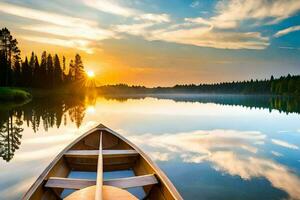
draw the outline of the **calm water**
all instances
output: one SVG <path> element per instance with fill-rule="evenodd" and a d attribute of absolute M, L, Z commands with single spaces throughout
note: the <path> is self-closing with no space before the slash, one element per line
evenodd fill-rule
<path fill-rule="evenodd" d="M 300 101 L 293 99 L 274 99 L 267 97 L 226 96 L 160 95 L 159 98 L 151 97 L 119 97 L 53 98 L 37 99 L 27 104 L 15 107 L 1 104 L 0 110 L 0 199 L 19 199 L 54 157 L 58 153 L 68 144 L 87 130 L 101 123 L 124 135 L 139 146 L 152 157 L 169 177 L 185 199 L 232 199 L 300 199 Z"/>

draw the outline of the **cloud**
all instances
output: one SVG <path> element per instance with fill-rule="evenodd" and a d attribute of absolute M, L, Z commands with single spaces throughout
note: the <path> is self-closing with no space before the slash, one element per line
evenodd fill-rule
<path fill-rule="evenodd" d="M 188 22 L 200 25 L 207 25 L 211 27 L 213 27 L 213 25 L 210 21 L 205 19 L 201 17 L 196 17 L 198 18 L 185 18 L 185 21 Z M 191 25 L 190 23 L 189 25 Z"/>
<path fill-rule="evenodd" d="M 128 7 L 120 2 L 121 1 L 111 0 L 82 0 L 84 4 L 90 7 L 106 13 L 108 13 L 125 17 L 131 17 L 136 20 L 141 20 L 149 22 L 163 23 L 170 22 L 170 17 L 169 15 L 164 13 L 164 14 L 144 13 L 145 12 L 132 8 Z"/>
<path fill-rule="evenodd" d="M 188 28 L 183 26 L 190 26 L 190 24 L 179 24 L 176 26 L 171 26 L 164 29 L 151 29 L 156 24 L 152 23 L 139 23 L 141 24 L 119 25 L 114 26 L 114 31 L 142 37 L 149 41 L 160 41 L 171 42 L 181 44 L 191 45 L 203 47 L 208 47 L 222 49 L 254 49 L 259 50 L 264 49 L 269 46 L 269 38 L 261 36 L 260 32 L 225 32 L 213 29 L 210 25 L 210 27 L 205 26 Z M 199 21 L 203 19 L 198 18 L 196 19 L 186 19 L 187 22 L 191 22 L 195 20 Z M 205 23 L 204 20 L 202 24 L 209 25 L 209 23 Z"/>
<path fill-rule="evenodd" d="M 293 50 L 297 50 L 297 48 L 293 47 L 284 46 L 280 46 L 279 49 L 284 49 Z"/>
<path fill-rule="evenodd" d="M 280 153 L 275 151 L 271 151 L 272 154 L 278 157 L 280 157 L 284 155 Z"/>
<path fill-rule="evenodd" d="M 120 33 L 126 33 L 131 35 L 140 36 L 146 36 L 148 32 L 147 29 L 148 28 L 154 25 L 154 23 L 139 23 L 141 24 L 137 24 L 125 25 L 127 24 L 121 25 L 117 25 L 113 26 L 113 30 Z"/>
<path fill-rule="evenodd" d="M 273 36 L 278 37 L 279 37 L 283 36 L 292 32 L 299 31 L 300 29 L 300 25 L 296 26 L 293 26 L 279 31 Z"/>
<path fill-rule="evenodd" d="M 275 0 L 271 1 L 263 0 L 230 0 L 228 1 L 219 1 L 215 8 L 215 15 L 205 20 L 205 24 L 210 23 L 214 28 L 227 29 L 232 29 L 238 27 L 241 21 L 248 20 L 255 20 L 254 24 L 274 24 L 279 22 L 289 17 L 295 13 L 300 10 L 300 0 Z M 193 22 L 202 24 L 204 22 L 203 20 L 197 21 L 198 16 Z"/>
<path fill-rule="evenodd" d="M 95 21 L 78 18 L 44 11 L 37 10 L 6 3 L 0 3 L 0 11 L 8 14 L 13 15 L 20 17 L 34 20 L 47 23 L 45 24 L 30 25 L 21 27 L 22 29 L 29 30 L 35 32 L 42 33 L 46 33 L 62 37 L 65 39 L 34 36 L 25 36 L 27 35 L 20 36 L 25 40 L 42 43 L 49 44 L 78 49 L 90 54 L 94 53 L 95 48 L 94 47 L 96 42 L 106 39 L 113 38 L 118 38 L 118 36 L 112 31 L 104 29 L 99 27 L 98 23 Z"/>
<path fill-rule="evenodd" d="M 275 0 L 271 1 L 263 0 L 231 0 L 229 1 L 221 1 L 217 4 L 216 9 L 217 15 L 211 18 L 211 20 L 215 26 L 219 27 L 223 27 L 232 28 L 236 27 L 240 21 L 245 20 L 252 19 L 259 20 L 263 20 L 267 19 L 266 24 L 272 24 L 277 23 L 282 20 L 287 18 L 294 14 L 300 10 L 300 0 Z"/>
<path fill-rule="evenodd" d="M 98 10 L 104 12 L 116 15 L 124 16 L 127 17 L 132 16 L 138 14 L 138 11 L 134 9 L 126 7 L 125 5 L 121 5 L 118 1 L 112 0 L 83 0 L 83 3 L 88 6 Z"/>
<path fill-rule="evenodd" d="M 142 20 L 147 21 L 159 23 L 166 23 L 171 21 L 170 16 L 166 14 L 158 14 L 148 13 L 146 14 L 142 14 L 134 18 L 134 19 L 138 20 Z"/>
<path fill-rule="evenodd" d="M 240 32 L 227 32 L 217 31 L 211 28 L 201 27 L 199 28 L 195 28 L 187 29 L 189 28 L 174 30 L 163 30 L 155 31 L 152 35 L 147 38 L 150 40 L 158 40 L 162 41 L 173 42 L 181 44 L 186 44 L 198 46 L 203 47 L 209 47 L 221 49 L 265 49 L 269 44 L 269 38 L 261 36 L 260 32 L 248 32 L 244 33 Z"/>
<path fill-rule="evenodd" d="M 102 29 L 98 27 L 87 27 L 83 29 L 79 29 L 74 27 L 67 27 L 52 25 L 45 25 L 39 24 L 37 25 L 23 26 L 22 29 L 38 32 L 53 34 L 53 35 L 66 36 L 74 38 L 78 38 L 92 40 L 96 40 L 98 41 L 111 38 L 117 38 L 117 35 L 112 31 L 104 29 Z"/>
<path fill-rule="evenodd" d="M 291 149 L 293 149 L 298 150 L 299 148 L 297 145 L 291 144 L 287 142 L 280 140 L 274 139 L 270 140 L 273 141 L 271 142 L 277 145 Z"/>
<path fill-rule="evenodd" d="M 200 6 L 200 2 L 198 1 L 193 1 L 190 5 L 190 7 L 195 8 L 199 7 Z"/>
<path fill-rule="evenodd" d="M 26 18 L 34 20 L 41 21 L 57 25 L 71 27 L 84 28 L 97 26 L 97 23 L 93 21 L 79 18 L 72 17 L 64 15 L 49 12 L 37 10 L 29 8 L 19 6 L 2 2 L 0 2 L 0 11 L 8 14 L 13 15 L 24 18 Z"/>
<path fill-rule="evenodd" d="M 87 40 L 76 40 L 52 38 L 46 37 L 28 36 L 22 36 L 21 38 L 29 41 L 47 44 L 65 47 L 70 48 L 75 48 L 84 51 L 89 54 L 93 54 L 95 49 L 92 46 L 92 42 Z"/>

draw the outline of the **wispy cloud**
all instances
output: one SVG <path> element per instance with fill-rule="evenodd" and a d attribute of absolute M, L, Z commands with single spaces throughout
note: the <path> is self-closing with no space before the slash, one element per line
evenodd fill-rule
<path fill-rule="evenodd" d="M 135 17 L 134 19 L 139 20 L 154 22 L 159 23 L 166 23 L 171 21 L 170 16 L 167 14 L 158 14 L 149 13 L 145 14 L 142 14 Z"/>
<path fill-rule="evenodd" d="M 299 148 L 297 145 L 291 144 L 285 141 L 274 139 L 270 140 L 273 141 L 271 142 L 277 145 L 291 149 L 293 149 L 298 150 Z"/>
<path fill-rule="evenodd" d="M 190 17 L 189 20 L 199 24 L 209 24 L 215 28 L 226 29 L 232 29 L 238 27 L 241 21 L 248 20 L 256 20 L 253 24 L 274 24 L 279 22 L 289 17 L 295 13 L 300 10 L 300 0 L 276 0 L 272 1 L 260 0 L 230 0 L 228 1 L 219 1 L 217 4 L 215 9 L 216 15 L 211 17 L 207 19 L 203 19 L 196 17 L 193 21 Z"/>
<path fill-rule="evenodd" d="M 259 24 L 265 24 L 276 23 L 291 16 L 295 13 L 300 10 L 300 0 L 276 0 L 272 1 L 260 0 L 239 0 L 219 1 L 214 8 L 213 16 L 206 18 L 198 16 L 193 18 L 187 17 L 176 22 L 172 20 L 170 14 L 164 13 L 156 13 L 146 12 L 135 7 L 136 3 L 119 0 L 79 0 L 80 3 L 84 5 L 93 12 L 99 12 L 108 13 L 113 15 L 120 16 L 121 22 L 117 20 L 105 26 L 101 25 L 95 20 L 76 17 L 21 6 L 10 3 L 0 2 L 0 12 L 28 19 L 32 19 L 33 23 L 29 25 L 25 25 L 18 28 L 38 33 L 44 33 L 55 35 L 57 39 L 50 39 L 49 44 L 61 44 L 65 43 L 70 47 L 88 51 L 91 54 L 93 45 L 99 41 L 112 38 L 117 39 L 121 38 L 128 34 L 136 36 L 140 36 L 149 41 L 161 41 L 189 45 L 222 49 L 253 49 L 257 50 L 266 49 L 270 43 L 270 37 L 262 34 L 256 30 L 250 31 L 251 30 L 243 31 L 239 27 L 242 22 L 249 20 Z M 292 27 L 279 31 L 273 36 L 278 37 L 294 31 L 300 30 L 300 26 L 294 26 Z M 202 2 L 194 0 L 190 7 L 198 7 Z M 75 43 L 84 44 L 79 47 L 74 46 Z M 45 41 L 40 39 L 36 41 Z M 43 22 L 38 24 L 35 22 Z"/>
<path fill-rule="evenodd" d="M 19 28 L 35 32 L 46 33 L 62 37 L 63 39 L 58 38 L 54 38 L 34 36 L 23 35 L 22 38 L 26 40 L 35 42 L 48 44 L 61 46 L 65 47 L 74 48 L 84 51 L 90 54 L 93 53 L 96 48 L 93 47 L 94 43 L 98 41 L 110 38 L 117 38 L 116 34 L 112 31 L 106 29 L 100 28 L 96 21 L 79 18 L 55 13 L 28 8 L 6 3 L 0 2 L 0 11 L 5 13 L 23 18 L 31 19 L 37 21 L 44 22 L 44 24 L 40 24 L 24 26 Z"/>
<path fill-rule="evenodd" d="M 153 41 L 153 40 L 177 43 L 204 47 L 208 47 L 222 49 L 254 49 L 259 50 L 267 48 L 269 45 L 269 37 L 260 35 L 262 34 L 256 31 L 250 32 L 242 32 L 234 30 L 230 31 L 222 29 L 229 29 L 236 28 L 239 24 L 240 21 L 248 19 L 256 19 L 261 20 L 266 18 L 270 18 L 273 20 L 279 20 L 279 18 L 287 17 L 286 13 L 281 13 L 278 7 L 279 6 L 287 7 L 289 5 L 280 0 L 277 0 L 273 3 L 260 0 L 256 1 L 242 0 L 233 0 L 229 1 L 223 1 L 217 4 L 216 9 L 216 15 L 207 19 L 201 17 L 189 18 L 185 18 L 183 23 L 181 23 L 166 25 L 165 28 L 157 29 L 153 28 L 154 24 L 148 23 L 137 23 L 115 26 L 116 31 L 133 35 L 143 36 L 146 40 Z M 289 2 L 293 5 L 293 9 L 288 10 L 289 15 L 297 10 L 297 1 L 290 0 Z M 163 22 L 168 22 L 167 18 Z M 270 12 L 266 12 L 266 10 L 270 10 Z"/>
<path fill-rule="evenodd" d="M 131 35 L 140 36 L 146 36 L 147 32 L 148 32 L 147 29 L 148 28 L 154 25 L 154 23 L 141 23 L 139 24 L 135 24 L 125 25 L 127 24 L 121 25 L 117 25 L 113 26 L 114 31 L 121 33 L 126 33 Z"/>
<path fill-rule="evenodd" d="M 115 33 L 112 31 L 105 29 L 104 29 L 97 27 L 88 27 L 81 29 L 80 29 L 73 27 L 67 27 L 52 25 L 43 25 L 39 24 L 37 25 L 23 26 L 22 29 L 38 32 L 53 34 L 53 35 L 66 36 L 74 38 L 78 38 L 92 40 L 103 40 L 105 39 L 117 37 Z"/>
<path fill-rule="evenodd" d="M 31 20 L 41 21 L 45 22 L 62 26 L 72 27 L 83 28 L 97 26 L 97 22 L 96 22 L 89 20 L 58 14 L 45 11 L 42 11 L 25 7 L 17 6 L 17 5 L 0 2 L 0 12 L 2 12 L 24 18 L 33 19 Z"/>
<path fill-rule="evenodd" d="M 95 49 L 92 46 L 92 42 L 87 40 L 81 40 L 63 39 L 53 38 L 47 37 L 29 36 L 22 36 L 22 40 L 23 39 L 34 42 L 47 44 L 65 47 L 70 48 L 75 48 L 87 52 L 85 53 L 93 54 Z"/>
<path fill-rule="evenodd" d="M 177 43 L 182 44 L 187 44 L 204 47 L 210 47 L 222 49 L 265 49 L 269 45 L 269 41 L 268 37 L 264 37 L 258 32 L 248 32 L 244 33 L 240 32 L 222 32 L 214 30 L 210 28 L 204 28 L 200 27 L 202 28 L 183 29 L 167 31 L 169 30 L 162 30 L 154 32 L 148 39 L 153 40 L 158 40 Z"/>
<path fill-rule="evenodd" d="M 273 36 L 278 37 L 280 37 L 288 34 L 292 32 L 299 31 L 300 29 L 300 25 L 296 26 L 293 26 L 279 31 Z"/>
<path fill-rule="evenodd" d="M 103 12 L 112 14 L 117 15 L 124 16 L 126 17 L 133 16 L 139 13 L 137 10 L 124 6 L 126 5 L 121 5 L 120 2 L 119 2 L 115 0 L 82 0 L 84 4 L 88 6 Z"/>
<path fill-rule="evenodd" d="M 190 7 L 195 8 L 199 7 L 200 6 L 200 2 L 198 1 L 193 1 L 190 5 Z"/>
<path fill-rule="evenodd" d="M 271 152 L 274 156 L 281 157 L 284 155 L 280 153 L 275 151 L 271 151 Z"/>
<path fill-rule="evenodd" d="M 299 50 L 299 48 L 292 47 L 286 46 L 281 46 L 277 48 L 281 49 L 294 50 Z"/>
<path fill-rule="evenodd" d="M 279 23 L 278 22 L 289 17 L 293 14 L 300 10 L 300 0 L 275 0 L 271 1 L 261 0 L 231 0 L 229 1 L 220 1 L 217 5 L 216 9 L 217 15 L 211 18 L 212 23 L 218 27 L 233 28 L 237 26 L 240 21 L 249 19 L 262 20 L 268 20 L 264 23 L 269 24 Z"/>
<path fill-rule="evenodd" d="M 149 21 L 158 23 L 169 22 L 170 22 L 170 17 L 169 15 L 164 13 L 160 14 L 150 13 L 146 13 L 143 11 L 133 8 L 127 6 L 123 4 L 119 1 L 113 0 L 82 0 L 85 5 L 103 12 L 121 16 L 126 17 L 131 17 L 136 20 Z"/>

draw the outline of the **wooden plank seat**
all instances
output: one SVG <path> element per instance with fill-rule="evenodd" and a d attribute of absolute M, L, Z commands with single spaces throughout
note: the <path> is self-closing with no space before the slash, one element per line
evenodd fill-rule
<path fill-rule="evenodd" d="M 45 187 L 52 188 L 70 189 L 74 189 L 77 190 L 85 188 L 91 186 L 96 185 L 96 180 L 84 179 L 63 178 L 56 177 L 50 177 L 47 182 L 46 181 Z"/>
<path fill-rule="evenodd" d="M 78 158 L 97 158 L 99 154 L 99 150 L 68 150 L 64 155 L 65 157 Z M 139 155 L 137 151 L 133 150 L 102 150 L 102 152 L 103 158 L 107 158 L 122 157 L 138 156 Z"/>
<path fill-rule="evenodd" d="M 105 180 L 103 181 L 103 185 L 113 186 L 116 187 L 124 189 L 129 188 L 136 187 L 140 187 L 150 185 L 154 185 L 158 183 L 158 181 L 154 175 L 150 174 L 151 175 L 146 175 L 130 177 L 126 178 L 111 179 Z M 96 184 L 96 180 L 84 179 L 63 178 L 55 177 L 50 177 L 46 183 L 44 187 L 51 188 L 72 189 L 79 190 Z"/>

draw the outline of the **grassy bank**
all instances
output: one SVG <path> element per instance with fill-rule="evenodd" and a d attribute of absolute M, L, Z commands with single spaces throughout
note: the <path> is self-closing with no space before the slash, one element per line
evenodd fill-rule
<path fill-rule="evenodd" d="M 31 99 L 32 97 L 30 93 L 22 89 L 16 88 L 4 87 L 0 87 L 0 101 L 17 101 L 19 102 L 23 101 L 27 101 Z"/>

